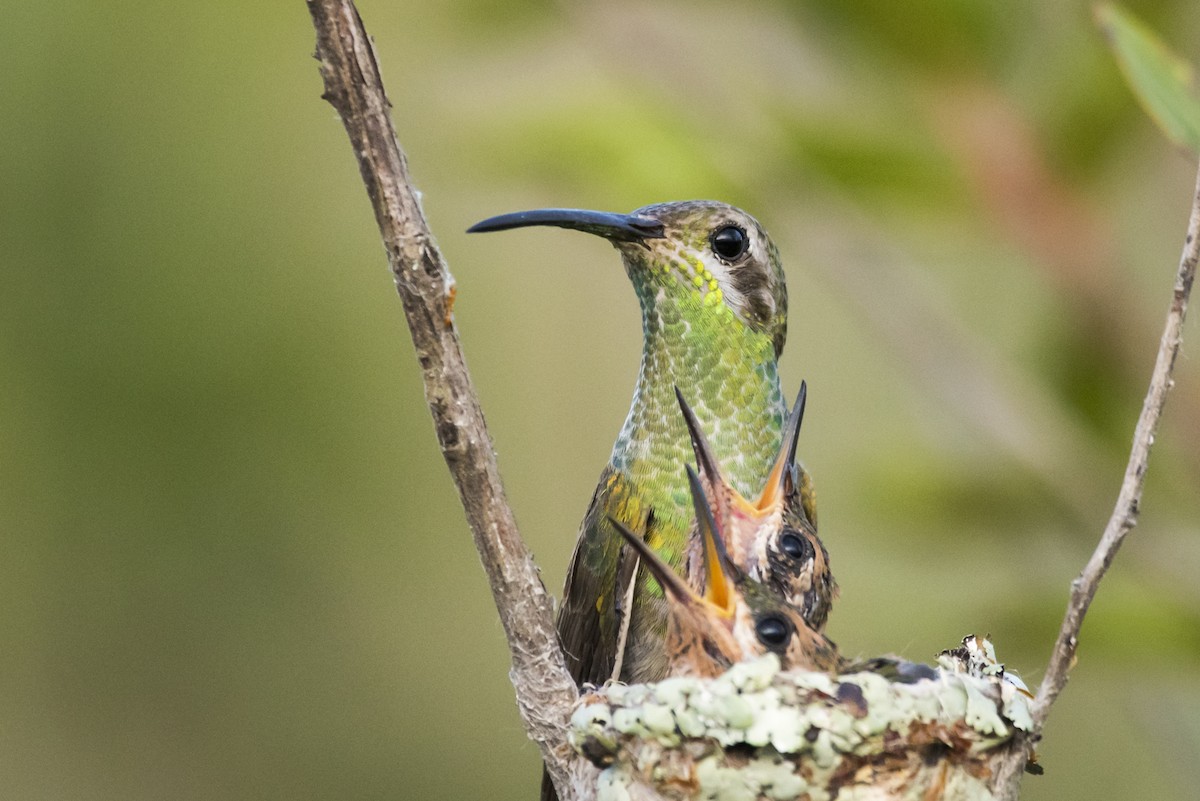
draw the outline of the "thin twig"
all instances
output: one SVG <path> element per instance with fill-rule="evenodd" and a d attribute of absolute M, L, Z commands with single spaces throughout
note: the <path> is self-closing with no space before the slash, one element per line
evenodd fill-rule
<path fill-rule="evenodd" d="M 435 244 L 409 177 L 406 159 L 398 143 L 372 44 L 351 0 L 307 0 L 317 34 L 317 54 L 328 100 L 341 116 L 352 145 L 373 207 L 422 370 L 426 397 L 442 450 L 458 489 L 502 621 L 513 659 L 512 678 L 521 715 L 529 736 L 536 741 L 560 791 L 565 790 L 576 757 L 567 743 L 566 725 L 578 691 L 565 666 L 553 623 L 551 603 L 529 552 L 520 537 L 503 490 L 490 437 L 465 363 L 451 314 L 453 281 Z"/>
<path fill-rule="evenodd" d="M 1051 707 L 1064 687 L 1075 659 L 1081 625 L 1099 584 L 1126 536 L 1136 526 L 1150 451 L 1168 392 L 1173 387 L 1172 372 L 1180 349 L 1188 301 L 1200 256 L 1200 177 L 1198 173 L 1188 228 L 1152 377 L 1136 427 L 1129 461 L 1115 507 L 1097 547 L 1081 573 L 1072 583 L 1069 604 L 1050 661 L 1031 710 L 1035 733 L 1028 746 L 1042 729 Z M 996 787 L 1003 791 L 997 797 L 1014 799 L 1028 749 L 1015 749 L 1010 759 L 998 773 Z"/>

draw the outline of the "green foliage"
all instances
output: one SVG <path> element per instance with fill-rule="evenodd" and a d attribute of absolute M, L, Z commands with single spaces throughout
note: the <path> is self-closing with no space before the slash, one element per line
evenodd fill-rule
<path fill-rule="evenodd" d="M 1096 20 L 1112 48 L 1127 82 L 1142 106 L 1171 141 L 1194 152 L 1200 152 L 1200 103 L 1195 92 L 1193 68 L 1189 63 L 1172 53 L 1155 33 L 1134 16 L 1116 5 L 1107 3 L 1096 6 Z"/>

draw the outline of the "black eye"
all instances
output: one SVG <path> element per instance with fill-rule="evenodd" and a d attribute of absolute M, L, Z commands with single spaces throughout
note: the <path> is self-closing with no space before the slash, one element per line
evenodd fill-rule
<path fill-rule="evenodd" d="M 769 649 L 776 650 L 783 648 L 792 635 L 792 627 L 786 619 L 778 615 L 770 614 L 757 619 L 755 626 L 756 636 L 761 643 Z"/>
<path fill-rule="evenodd" d="M 784 533 L 780 538 L 779 543 L 781 550 L 789 557 L 794 560 L 799 561 L 806 559 L 811 555 L 811 546 L 806 540 L 797 534 L 789 531 Z"/>
<path fill-rule="evenodd" d="M 727 225 L 715 231 L 711 237 L 711 244 L 715 253 L 724 260 L 733 261 L 745 254 L 749 246 L 749 240 L 744 230 L 734 225 Z"/>

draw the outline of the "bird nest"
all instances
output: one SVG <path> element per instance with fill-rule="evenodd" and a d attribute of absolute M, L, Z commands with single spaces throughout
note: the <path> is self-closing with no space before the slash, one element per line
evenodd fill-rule
<path fill-rule="evenodd" d="M 992 799 L 992 764 L 1030 727 L 1029 694 L 1020 680 L 1004 671 L 987 639 L 970 636 L 959 647 L 941 653 L 936 670 L 891 658 L 875 659 L 837 675 L 822 672 L 782 671 L 774 654 L 738 664 L 716 679 L 670 678 L 655 684 L 611 684 L 583 695 L 571 721 L 571 744 L 600 769 L 595 795 L 602 801 L 666 798 L 739 801 L 795 799 L 853 801 L 896 799 Z"/>

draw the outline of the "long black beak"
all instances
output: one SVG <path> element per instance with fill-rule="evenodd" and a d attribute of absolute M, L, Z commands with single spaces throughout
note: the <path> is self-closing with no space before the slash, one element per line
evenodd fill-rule
<path fill-rule="evenodd" d="M 661 222 L 650 217 L 636 214 L 625 214 L 575 209 L 540 209 L 500 215 L 483 220 L 467 229 L 468 233 L 499 231 L 522 227 L 543 225 L 578 230 L 597 235 L 613 241 L 636 241 L 664 237 L 664 227 Z"/>

